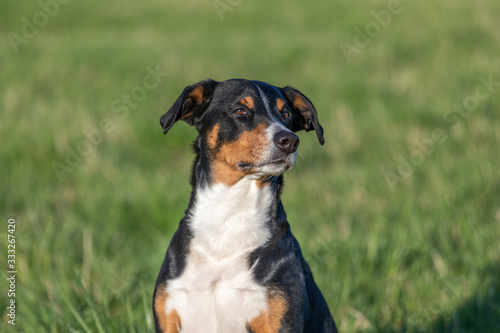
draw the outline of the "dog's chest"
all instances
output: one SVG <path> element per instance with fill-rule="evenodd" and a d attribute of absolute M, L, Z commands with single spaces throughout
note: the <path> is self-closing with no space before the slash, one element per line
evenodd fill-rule
<path fill-rule="evenodd" d="M 181 276 L 168 282 L 167 289 L 168 296 L 167 311 L 175 309 L 180 316 L 182 332 L 247 332 L 246 324 L 267 308 L 266 288 L 255 283 L 248 262 L 248 256 L 253 250 L 266 243 L 270 235 L 266 222 L 268 218 L 271 197 L 269 191 L 257 188 L 253 182 L 245 180 L 240 185 L 230 188 L 220 186 L 204 190 L 198 194 L 196 205 L 191 215 L 191 226 L 194 236 L 190 243 L 186 266 Z"/>
<path fill-rule="evenodd" d="M 238 257 L 215 261 L 211 260 L 196 252 L 191 252 L 184 272 L 179 278 L 169 282 L 167 289 L 168 296 L 167 313 L 173 309 L 177 311 L 181 319 L 182 332 L 247 332 L 245 324 L 258 315 L 266 306 L 266 288 L 258 285 L 252 279 L 251 271 L 246 267 L 245 261 Z"/>

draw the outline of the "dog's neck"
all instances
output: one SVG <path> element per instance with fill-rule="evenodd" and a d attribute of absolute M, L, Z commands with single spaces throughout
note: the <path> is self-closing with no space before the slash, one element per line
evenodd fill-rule
<path fill-rule="evenodd" d="M 210 167 L 210 157 L 204 154 L 203 149 L 199 149 L 200 139 L 195 144 L 196 159 L 193 166 L 191 182 L 193 187 L 190 204 L 186 212 L 186 219 L 193 237 L 193 249 L 198 249 L 200 253 L 221 258 L 245 254 L 265 244 L 275 234 L 288 230 L 288 225 L 280 197 L 283 180 L 283 175 L 270 177 L 264 180 L 249 176 L 244 176 L 235 184 L 230 186 L 211 182 Z"/>

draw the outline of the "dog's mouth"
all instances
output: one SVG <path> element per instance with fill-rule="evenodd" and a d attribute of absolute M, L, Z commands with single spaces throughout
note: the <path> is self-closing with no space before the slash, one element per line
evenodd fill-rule
<path fill-rule="evenodd" d="M 265 161 L 258 163 L 253 163 L 242 161 L 238 162 L 237 166 L 239 170 L 249 172 L 256 173 L 260 173 L 273 175 L 277 175 L 289 170 L 293 167 L 295 158 L 287 156 L 281 158 L 270 160 L 272 161 Z"/>

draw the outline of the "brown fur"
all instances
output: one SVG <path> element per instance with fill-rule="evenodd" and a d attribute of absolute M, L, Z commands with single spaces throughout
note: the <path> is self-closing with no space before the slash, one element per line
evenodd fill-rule
<path fill-rule="evenodd" d="M 240 100 L 240 103 L 247 106 L 248 108 L 253 109 L 254 107 L 254 101 L 252 97 L 248 96 L 246 96 Z"/>
<path fill-rule="evenodd" d="M 177 311 L 175 309 L 170 311 L 167 315 L 167 323 L 165 333 L 178 333 L 181 328 L 181 320 L 179 315 Z"/>
<path fill-rule="evenodd" d="M 177 333 L 181 326 L 181 322 L 180 317 L 175 309 L 170 311 L 167 315 L 165 309 L 165 305 L 168 298 L 168 294 L 165 289 L 161 289 L 157 291 L 155 298 L 154 308 L 158 321 L 160 327 L 163 332 L 168 333 Z"/>
<path fill-rule="evenodd" d="M 252 172 L 253 168 L 249 170 L 242 170 L 238 169 L 238 162 L 245 162 L 253 165 L 260 162 L 263 151 L 269 144 L 265 131 L 267 127 L 265 124 L 259 124 L 253 131 L 243 132 L 236 141 L 222 145 L 216 154 L 212 166 L 213 183 L 221 183 L 228 186 L 232 186 L 241 179 L 244 175 Z M 214 127 L 207 141 L 209 145 L 215 145 L 213 140 L 219 129 Z"/>
<path fill-rule="evenodd" d="M 219 124 L 216 124 L 213 128 L 212 130 L 207 137 L 207 142 L 208 146 L 210 149 L 214 149 L 216 147 L 217 143 L 218 136 L 220 129 L 220 128 Z"/>
<path fill-rule="evenodd" d="M 279 111 L 282 111 L 285 105 L 285 101 L 279 98 L 276 100 L 277 106 Z"/>
<path fill-rule="evenodd" d="M 268 176 L 264 176 L 257 180 L 256 179 L 256 184 L 259 189 L 261 189 L 266 186 L 269 186 L 271 184 L 270 177 Z"/>
<path fill-rule="evenodd" d="M 189 96 L 195 100 L 196 104 L 201 104 L 203 100 L 203 94 L 204 90 L 202 86 L 201 85 L 197 85 L 193 91 L 191 92 Z"/>
<path fill-rule="evenodd" d="M 191 112 L 189 112 L 187 113 L 182 116 L 181 117 L 182 120 L 186 120 L 191 118 L 193 115 L 193 113 Z"/>
<path fill-rule="evenodd" d="M 293 98 L 293 103 L 294 107 L 295 107 L 300 110 L 304 110 L 308 108 L 306 101 L 299 95 L 297 93 Z"/>
<path fill-rule="evenodd" d="M 279 332 L 281 326 L 281 322 L 285 312 L 287 309 L 287 303 L 284 297 L 279 292 L 275 292 L 268 295 L 267 304 L 267 309 L 263 311 L 248 323 L 247 326 L 253 333 L 270 333 Z"/>

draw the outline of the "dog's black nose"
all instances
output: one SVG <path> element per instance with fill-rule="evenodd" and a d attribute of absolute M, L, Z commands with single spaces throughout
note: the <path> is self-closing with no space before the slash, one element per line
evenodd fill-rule
<path fill-rule="evenodd" d="M 274 142 L 279 149 L 288 154 L 293 153 L 296 151 L 300 141 L 297 135 L 292 132 L 286 131 L 282 131 L 277 133 L 274 137 Z"/>

